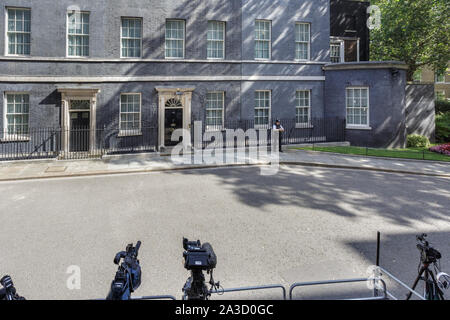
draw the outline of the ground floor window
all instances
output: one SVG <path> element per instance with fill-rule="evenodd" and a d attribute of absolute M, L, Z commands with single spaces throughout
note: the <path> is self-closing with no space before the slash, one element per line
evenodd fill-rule
<path fill-rule="evenodd" d="M 267 90 L 263 91 L 255 91 L 255 126 L 268 126 L 270 123 L 270 119 L 271 97 L 271 91 L 265 91 Z"/>
<path fill-rule="evenodd" d="M 346 108 L 347 110 L 347 126 L 369 126 L 369 88 L 347 88 Z"/>
<path fill-rule="evenodd" d="M 5 129 L 7 135 L 25 135 L 25 136 L 29 134 L 29 95 L 25 93 L 6 93 L 5 95 L 6 107 L 5 118 L 6 122 L 5 125 Z"/>
<path fill-rule="evenodd" d="M 141 93 L 125 93 L 121 94 L 120 101 L 120 135 L 133 135 L 140 134 L 141 126 Z"/>
<path fill-rule="evenodd" d="M 296 124 L 306 124 L 310 122 L 310 109 L 311 105 L 310 100 L 310 92 L 311 91 L 307 90 L 296 91 Z"/>
<path fill-rule="evenodd" d="M 213 129 L 222 128 L 224 119 L 224 92 L 208 92 L 206 98 L 206 123 L 207 129 Z"/>

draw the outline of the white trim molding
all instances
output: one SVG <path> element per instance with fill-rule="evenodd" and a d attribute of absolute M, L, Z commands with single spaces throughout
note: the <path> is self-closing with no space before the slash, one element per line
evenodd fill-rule
<path fill-rule="evenodd" d="M 149 63 L 153 62 L 160 63 L 209 63 L 232 64 L 283 64 L 306 65 L 324 65 L 329 64 L 329 61 L 306 61 L 284 60 L 237 60 L 215 59 L 167 59 L 129 58 L 125 59 L 111 58 L 96 58 L 92 57 L 80 58 L 54 57 L 21 56 L 0 56 L 0 61 L 14 61 L 37 62 L 71 62 L 94 63 Z"/>
<path fill-rule="evenodd" d="M 69 105 L 71 100 L 90 100 L 90 135 L 89 139 L 90 145 L 90 152 L 94 152 L 93 151 L 95 147 L 96 137 L 96 119 L 97 99 L 97 95 L 100 91 L 100 89 L 92 89 L 70 88 L 58 88 L 57 92 L 61 93 L 61 113 L 62 141 L 62 151 L 63 149 L 66 155 L 70 150 L 70 136 L 69 132 L 70 128 L 70 114 Z"/>
<path fill-rule="evenodd" d="M 256 75 L 252 76 L 90 76 L 86 77 L 58 76 L 0 76 L 0 82 L 5 83 L 78 83 L 110 83 L 139 82 L 192 82 L 196 81 L 200 82 L 217 81 L 325 81 L 325 76 L 260 76 Z"/>

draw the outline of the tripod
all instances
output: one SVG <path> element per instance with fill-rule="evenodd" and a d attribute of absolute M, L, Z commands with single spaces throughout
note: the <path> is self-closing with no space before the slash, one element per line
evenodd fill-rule
<path fill-rule="evenodd" d="M 440 289 L 433 273 L 429 268 L 429 264 L 424 264 L 421 268 L 417 277 L 413 285 L 412 290 L 415 290 L 420 280 L 425 280 L 425 284 L 426 300 L 444 300 L 443 293 Z M 410 299 L 412 295 L 411 291 L 407 296 L 407 300 L 411 300 Z"/>
<path fill-rule="evenodd" d="M 420 280 L 425 281 L 425 298 L 428 300 L 445 300 L 442 291 L 439 286 L 433 271 L 429 268 L 432 263 L 438 271 L 440 269 L 437 264 L 442 257 L 440 252 L 430 246 L 428 241 L 426 240 L 427 234 L 423 234 L 416 237 L 418 242 L 417 247 L 421 254 L 421 261 L 422 265 L 419 271 L 419 273 L 413 285 L 412 290 L 415 290 Z M 407 296 L 407 300 L 410 300 L 412 293 L 411 291 Z"/>

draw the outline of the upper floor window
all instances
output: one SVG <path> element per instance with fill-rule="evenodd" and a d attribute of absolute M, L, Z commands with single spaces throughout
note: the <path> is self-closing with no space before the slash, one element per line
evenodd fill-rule
<path fill-rule="evenodd" d="M 255 20 L 255 59 L 271 59 L 271 22 L 264 20 Z"/>
<path fill-rule="evenodd" d="M 185 20 L 166 20 L 165 47 L 165 58 L 179 58 L 183 59 L 185 52 Z"/>
<path fill-rule="evenodd" d="M 206 98 L 206 125 L 208 130 L 221 129 L 223 125 L 224 117 L 224 92 L 208 92 Z"/>
<path fill-rule="evenodd" d="M 67 53 L 69 57 L 85 57 L 89 56 L 89 13 L 85 12 L 68 12 L 68 26 L 67 33 L 68 49 Z"/>
<path fill-rule="evenodd" d="M 343 44 L 344 43 L 338 42 L 332 42 L 330 45 L 330 54 L 331 62 L 334 63 L 338 63 L 343 62 L 342 50 Z"/>
<path fill-rule="evenodd" d="M 137 135 L 141 133 L 141 93 L 125 93 L 120 95 L 120 135 Z"/>
<path fill-rule="evenodd" d="M 225 59 L 225 23 L 217 21 L 208 21 L 207 44 L 207 58 L 212 59 Z"/>
<path fill-rule="evenodd" d="M 296 23 L 295 28 L 296 56 L 296 60 L 309 60 L 310 58 L 310 24 L 308 23 Z"/>
<path fill-rule="evenodd" d="M 16 135 L 25 136 L 29 134 L 29 95 L 25 93 L 5 93 L 5 100 L 6 104 L 5 117 L 6 122 L 5 125 L 6 130 L 5 134 L 10 137 L 14 139 Z"/>
<path fill-rule="evenodd" d="M 271 98 L 271 91 L 265 90 L 261 91 L 255 91 L 255 127 L 262 127 L 269 126 L 270 122 Z"/>
<path fill-rule="evenodd" d="M 369 88 L 347 88 L 346 106 L 347 114 L 347 126 L 369 126 Z"/>
<path fill-rule="evenodd" d="M 7 54 L 12 55 L 30 55 L 31 39 L 31 9 L 15 8 L 7 8 Z"/>
<path fill-rule="evenodd" d="M 121 57 L 126 58 L 140 58 L 142 54 L 141 48 L 142 46 L 142 18 L 122 18 L 121 23 Z"/>
<path fill-rule="evenodd" d="M 310 123 L 311 113 L 310 109 L 311 105 L 310 100 L 310 92 L 311 91 L 307 90 L 296 91 L 296 124 L 306 124 Z"/>

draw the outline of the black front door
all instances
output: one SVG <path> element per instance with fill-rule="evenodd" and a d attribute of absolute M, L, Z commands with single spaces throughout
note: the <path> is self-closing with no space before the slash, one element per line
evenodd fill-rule
<path fill-rule="evenodd" d="M 175 130 L 184 128 L 183 127 L 183 109 L 166 109 L 165 112 L 165 146 L 174 146 L 178 144 L 178 143 L 182 141 L 182 137 L 177 141 L 171 141 L 172 135 Z"/>
<path fill-rule="evenodd" d="M 70 115 L 70 152 L 84 152 L 89 151 L 90 122 L 90 112 L 71 112 Z"/>

